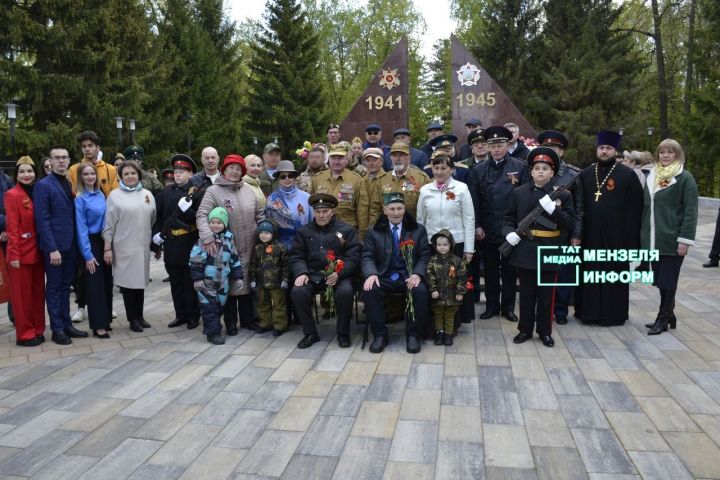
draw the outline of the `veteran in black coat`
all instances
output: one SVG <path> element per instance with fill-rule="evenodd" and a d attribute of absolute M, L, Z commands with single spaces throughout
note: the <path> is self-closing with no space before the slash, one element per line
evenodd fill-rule
<path fill-rule="evenodd" d="M 350 321 L 354 292 L 352 280 L 359 265 L 362 245 L 358 240 L 355 228 L 334 218 L 334 209 L 337 205 L 337 198 L 328 194 L 320 193 L 311 196 L 308 201 L 315 213 L 312 221 L 298 229 L 289 256 L 291 276 L 295 279 L 291 295 L 295 315 L 303 325 L 304 338 L 298 343 L 298 348 L 306 348 L 320 340 L 312 314 L 312 307 L 315 295 L 324 291 L 327 285 L 333 286 L 335 306 L 337 314 L 337 335 L 339 347 L 350 347 Z M 324 271 L 328 264 L 327 256 L 329 251 L 333 251 L 336 258 L 344 261 L 344 269 L 327 277 Z"/>

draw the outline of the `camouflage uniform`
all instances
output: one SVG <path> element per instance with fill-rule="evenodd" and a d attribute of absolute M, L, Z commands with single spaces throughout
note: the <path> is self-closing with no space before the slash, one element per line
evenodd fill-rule
<path fill-rule="evenodd" d="M 424 172 L 417 168 L 409 167 L 404 175 L 397 177 L 394 172 L 389 172 L 385 175 L 379 176 L 373 184 L 370 194 L 370 210 L 368 222 L 372 224 L 376 222 L 378 218 L 383 212 L 383 195 L 387 193 L 404 193 L 406 211 L 415 217 L 417 210 L 417 204 L 421 186 L 431 182 L 429 178 Z"/>
<path fill-rule="evenodd" d="M 296 181 L 296 186 L 300 189 L 308 193 L 311 193 L 311 184 L 313 176 L 327 169 L 325 165 L 319 169 L 315 170 L 308 168 L 299 174 Z"/>
<path fill-rule="evenodd" d="M 453 254 L 454 242 L 452 234 L 446 229 L 442 229 L 432 237 L 433 243 L 439 235 L 446 237 L 450 240 L 450 251 L 445 255 L 434 254 L 429 261 L 427 269 L 427 276 L 428 290 L 432 299 L 432 308 L 436 331 L 452 332 L 454 328 L 454 320 L 455 314 L 462 302 L 456 301 L 456 294 L 466 294 L 467 271 L 466 262 L 461 258 Z M 432 292 L 438 292 L 440 296 L 436 299 L 432 298 Z"/>
<path fill-rule="evenodd" d="M 338 205 L 335 209 L 335 218 L 355 228 L 363 238 L 368 226 L 367 211 L 363 211 L 361 207 L 366 200 L 367 192 L 363 183 L 362 177 L 346 169 L 334 180 L 330 170 L 323 171 L 314 176 L 311 183 L 311 193 L 325 193 L 333 196 L 338 199 Z"/>
<path fill-rule="evenodd" d="M 352 157 L 348 163 L 347 168 L 353 172 L 363 177 L 367 176 L 368 172 L 367 168 L 356 158 Z"/>
<path fill-rule="evenodd" d="M 143 187 L 151 192 L 155 195 L 164 189 L 164 184 L 160 182 L 156 175 L 153 174 L 146 170 L 143 170 L 142 177 L 142 181 Z"/>
<path fill-rule="evenodd" d="M 288 252 L 285 245 L 273 238 L 272 242 L 266 243 L 258 242 L 253 249 L 250 262 L 249 273 L 249 280 L 252 288 L 257 288 L 258 298 L 257 309 L 260 321 L 259 326 L 267 329 L 272 328 L 279 331 L 287 330 L 286 291 L 288 286 L 289 272 Z"/>

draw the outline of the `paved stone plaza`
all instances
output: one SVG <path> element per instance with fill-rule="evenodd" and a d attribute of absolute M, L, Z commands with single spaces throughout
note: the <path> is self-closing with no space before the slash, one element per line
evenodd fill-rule
<path fill-rule="evenodd" d="M 111 340 L 83 339 L 66 348 L 48 342 L 39 348 L 16 348 L 14 333 L 5 313 L 0 319 L 0 478 L 123 480 L 287 478 L 292 479 L 412 478 L 461 479 L 592 479 L 599 480 L 720 478 L 720 269 L 702 269 L 712 236 L 717 209 L 702 208 L 697 246 L 686 260 L 677 301 L 678 330 L 648 338 L 643 324 L 655 318 L 659 294 L 651 287 L 634 287 L 631 294 L 631 321 L 621 328 L 584 327 L 575 320 L 554 330 L 555 348 L 547 349 L 537 340 L 514 346 L 515 325 L 501 318 L 464 325 L 454 347 L 438 347 L 426 342 L 420 355 L 406 355 L 399 325 L 385 354 L 374 355 L 360 349 L 360 329 L 354 330 L 352 349 L 338 349 L 330 322 L 321 326 L 323 341 L 304 351 L 294 348 L 301 335 L 297 327 L 280 338 L 243 331 L 222 347 L 208 345 L 200 330 L 168 330 L 165 325 L 172 319 L 172 308 L 162 263 L 152 261 L 153 281 L 146 294 L 146 319 L 155 327 L 141 334 L 131 333 L 121 314 Z M 123 313 L 121 297 L 116 295 L 116 311 Z"/>

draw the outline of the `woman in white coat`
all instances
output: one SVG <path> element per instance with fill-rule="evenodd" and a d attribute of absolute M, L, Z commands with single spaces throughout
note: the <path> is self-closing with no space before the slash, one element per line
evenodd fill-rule
<path fill-rule="evenodd" d="M 102 234 L 104 241 L 104 262 L 113 266 L 114 282 L 121 290 L 127 317 L 131 330 L 140 332 L 151 326 L 143 319 L 144 291 L 149 282 L 150 253 L 149 249 L 152 235 L 152 229 L 156 216 L 155 200 L 151 192 L 142 187 L 142 169 L 135 160 L 127 160 L 119 168 L 120 188 L 113 190 L 108 197 L 104 228 Z"/>
<path fill-rule="evenodd" d="M 471 195 L 466 184 L 457 180 L 452 177 L 454 166 L 452 158 L 439 152 L 431 161 L 434 181 L 421 187 L 417 208 L 417 221 L 425 226 L 429 240 L 436 233 L 442 229 L 448 229 L 452 234 L 456 242 L 454 254 L 464 259 L 468 264 L 472 261 L 475 245 L 475 221 L 474 210 Z M 457 328 L 459 322 L 467 323 L 475 319 L 474 306 L 471 293 L 464 296 L 462 305 L 458 312 L 455 323 Z"/>

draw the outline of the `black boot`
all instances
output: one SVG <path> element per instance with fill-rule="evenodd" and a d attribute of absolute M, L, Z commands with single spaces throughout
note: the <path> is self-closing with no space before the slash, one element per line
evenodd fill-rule
<path fill-rule="evenodd" d="M 672 289 L 673 290 L 666 290 L 666 305 L 665 310 L 669 316 L 668 322 L 671 329 L 676 329 L 677 323 L 677 319 L 674 313 L 675 302 L 675 298 L 676 290 Z"/>
<path fill-rule="evenodd" d="M 649 330 L 648 335 L 657 335 L 663 332 L 668 330 L 668 326 L 670 317 L 667 313 L 663 312 L 658 320 L 653 327 Z"/>
<path fill-rule="evenodd" d="M 659 289 L 661 298 L 660 305 L 658 313 L 654 322 L 652 323 L 645 324 L 646 329 L 647 328 L 654 328 L 654 327 L 658 322 L 662 314 L 664 305 L 665 303 L 666 294 L 667 290 L 663 289 Z"/>

